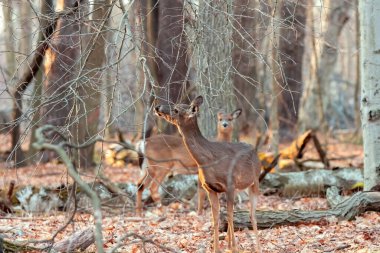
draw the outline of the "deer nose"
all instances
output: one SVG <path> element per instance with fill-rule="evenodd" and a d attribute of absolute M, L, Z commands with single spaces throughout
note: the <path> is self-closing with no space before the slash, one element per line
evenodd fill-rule
<path fill-rule="evenodd" d="M 154 108 L 155 112 L 159 112 L 161 107 L 161 105 L 159 105 Z"/>
<path fill-rule="evenodd" d="M 223 127 L 227 128 L 226 127 L 229 125 L 227 123 L 223 123 Z"/>

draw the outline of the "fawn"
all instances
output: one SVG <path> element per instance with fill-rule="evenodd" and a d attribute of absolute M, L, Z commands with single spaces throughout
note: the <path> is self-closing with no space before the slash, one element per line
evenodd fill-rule
<path fill-rule="evenodd" d="M 219 204 L 218 193 L 225 192 L 227 197 L 228 247 L 233 252 L 238 252 L 235 241 L 233 219 L 234 196 L 236 190 L 249 189 L 250 202 L 251 206 L 250 211 L 250 216 L 253 228 L 256 238 L 256 249 L 261 252 L 255 215 L 259 190 L 260 162 L 256 153 L 252 146 L 243 143 L 213 142 L 206 139 L 201 133 L 198 126 L 197 117 L 200 105 L 203 103 L 203 97 L 199 96 L 192 101 L 190 105 L 180 104 L 174 106 L 164 105 L 155 106 L 155 113 L 177 127 L 183 139 L 185 146 L 192 157 L 198 165 L 199 180 L 204 188 L 207 192 L 211 205 L 214 228 L 214 252 L 220 252 L 219 245 Z"/>
<path fill-rule="evenodd" d="M 145 158 L 142 164 L 142 174 L 138 182 L 138 190 L 136 198 L 136 213 L 141 216 L 142 212 L 142 194 L 145 188 L 149 186 L 152 198 L 154 202 L 160 202 L 160 195 L 158 189 L 165 177 L 171 172 L 178 174 L 198 174 L 198 168 L 196 162 L 192 159 L 184 145 L 182 138 L 178 136 L 166 135 L 162 135 L 154 136 L 146 139 L 145 144 L 143 148 L 139 148 L 140 152 L 144 154 Z M 240 115 L 242 111 L 240 108 L 230 113 L 220 110 L 217 115 L 218 122 L 217 127 L 218 132 L 217 137 L 217 141 L 231 141 L 232 137 L 232 133 L 235 121 Z M 198 180 L 198 213 L 200 216 L 203 212 L 205 193 Z"/>

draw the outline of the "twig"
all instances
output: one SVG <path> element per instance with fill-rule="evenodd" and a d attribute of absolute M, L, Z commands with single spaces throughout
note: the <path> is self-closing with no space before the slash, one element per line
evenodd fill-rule
<path fill-rule="evenodd" d="M 64 149 L 64 145 L 68 145 L 66 142 L 58 144 L 53 144 L 47 143 L 42 132 L 46 131 L 51 130 L 58 132 L 58 128 L 51 125 L 45 125 L 36 129 L 36 141 L 32 146 L 38 150 L 46 149 L 55 151 L 61 158 L 66 165 L 69 174 L 72 178 L 78 185 L 81 190 L 91 199 L 94 211 L 93 213 L 95 224 L 95 243 L 97 248 L 97 252 L 103 253 L 104 251 L 103 247 L 102 224 L 102 217 L 100 200 L 96 193 L 91 189 L 89 185 L 84 182 L 79 175 L 73 164 Z M 77 147 L 83 147 L 87 145 L 77 145 Z"/>

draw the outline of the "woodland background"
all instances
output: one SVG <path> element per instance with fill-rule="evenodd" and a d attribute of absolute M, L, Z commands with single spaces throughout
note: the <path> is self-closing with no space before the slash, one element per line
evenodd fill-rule
<path fill-rule="evenodd" d="M 109 186 L 118 183 L 135 182 L 139 170 L 133 165 L 114 168 L 104 160 L 111 141 L 120 141 L 121 134 L 125 143 L 133 144 L 151 134 L 163 133 L 176 134 L 176 129 L 153 116 L 152 107 L 161 103 L 187 103 L 200 93 L 205 99 L 200 119 L 202 132 L 210 139 L 216 134 L 216 113 L 223 108 L 228 112 L 241 107 L 243 111 L 234 133 L 235 140 L 256 144 L 262 139 L 268 139 L 260 148 L 265 152 L 275 153 L 308 130 L 314 130 L 329 158 L 346 157 L 342 163 L 333 162 L 329 168 L 322 165 L 322 169 L 355 167 L 364 172 L 364 188 L 368 190 L 379 183 L 379 131 L 379 94 L 375 85 L 380 79 L 377 71 L 365 66 L 366 59 L 379 64 L 379 57 L 371 49 L 379 46 L 380 10 L 374 1 L 316 0 L 228 0 L 170 1 L 148 0 L 134 1 L 112 0 L 2 0 L 0 4 L 1 9 L 0 36 L 0 149 L 2 157 L 0 185 L 4 199 L 12 179 L 16 185 L 71 185 L 73 174 L 67 171 L 67 162 L 72 163 L 75 172 L 87 182 L 99 180 Z M 138 251 L 144 249 L 146 241 L 153 252 L 182 250 L 186 252 L 209 248 L 206 243 L 207 224 L 202 227 L 207 218 L 199 218 L 194 226 L 204 232 L 176 238 L 176 244 L 170 243 L 170 234 L 163 235 L 154 226 L 164 229 L 177 218 L 175 212 L 186 213 L 192 205 L 180 201 L 170 206 L 170 212 L 163 224 L 159 219 L 161 213 L 156 210 L 148 218 L 134 219 L 132 202 L 125 199 L 119 213 L 110 215 L 113 210 L 104 210 L 103 231 L 107 243 L 98 242 L 97 249 L 111 247 Z M 366 213 L 360 222 L 333 225 L 321 228 L 320 224 L 301 227 L 306 239 L 290 246 L 290 238 L 299 238 L 290 227 L 276 233 L 289 235 L 284 245 L 271 239 L 269 230 L 263 234 L 266 242 L 272 240 L 271 252 L 302 248 L 318 252 L 335 251 L 339 246 L 322 242 L 336 225 L 342 232 L 339 241 L 344 247 L 356 250 L 369 250 L 380 243 L 372 235 L 380 228 L 368 225 L 380 219 L 377 213 Z M 46 237 L 21 236 L 12 214 L 2 224 L 14 229 L 10 238 L 24 240 L 49 238 L 48 243 L 75 233 L 74 222 L 81 228 L 91 226 L 98 217 L 92 215 L 89 203 L 81 212 L 69 204 L 60 215 L 68 220 L 64 230 L 50 223 Z M 37 128 L 47 125 L 58 127 L 44 136 L 49 144 L 58 145 L 64 141 L 70 144 L 63 149 L 68 155 L 68 160 L 60 159 L 55 151 L 46 147 L 42 152 L 35 145 Z M 293 208 L 295 199 L 278 196 L 269 198 L 264 197 L 260 201 L 262 209 L 284 210 Z M 325 198 L 307 198 L 299 202 L 300 209 L 328 209 Z M 36 230 L 43 230 L 37 219 L 28 220 L 29 215 L 41 215 L 42 209 L 36 213 L 24 207 L 23 221 Z M 349 226 L 360 234 L 364 231 L 357 248 L 341 239 L 349 233 Z M 325 235 L 316 246 L 307 239 L 311 231 Z M 363 164 L 363 136 L 366 157 L 371 157 Z M 240 240 L 249 245 L 243 233 Z M 126 234 L 114 235 L 121 228 Z M 363 111 L 369 103 L 375 107 Z M 192 240 L 203 245 L 191 245 Z"/>

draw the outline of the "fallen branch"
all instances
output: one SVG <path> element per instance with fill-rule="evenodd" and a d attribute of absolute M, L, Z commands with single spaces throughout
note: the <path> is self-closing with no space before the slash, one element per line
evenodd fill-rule
<path fill-rule="evenodd" d="M 73 252 L 79 250 L 82 252 L 94 243 L 95 239 L 94 232 L 92 228 L 87 228 L 87 229 L 80 231 L 75 232 L 75 233 L 68 238 L 55 243 L 51 249 L 54 251 L 61 252 Z"/>
<path fill-rule="evenodd" d="M 36 142 L 32 144 L 37 150 L 41 150 L 46 149 L 55 151 L 61 158 L 67 167 L 68 173 L 73 180 L 77 183 L 79 188 L 91 199 L 94 211 L 93 214 L 95 222 L 95 240 L 97 248 L 97 252 L 104 252 L 103 246 L 102 225 L 102 221 L 101 206 L 99 198 L 96 193 L 92 190 L 88 184 L 82 180 L 72 162 L 67 154 L 63 148 L 69 144 L 67 142 L 63 142 L 56 144 L 51 144 L 46 141 L 43 133 L 46 131 L 54 131 L 60 133 L 56 127 L 49 125 L 44 126 L 40 127 L 36 130 Z M 89 142 L 84 144 L 76 146 L 74 144 L 69 146 L 79 148 L 84 147 L 92 144 Z M 93 142 L 97 141 L 96 138 Z"/>
<path fill-rule="evenodd" d="M 329 210 L 315 211 L 303 211 L 299 210 L 283 211 L 256 211 L 257 224 L 259 228 L 263 229 L 276 227 L 286 225 L 293 225 L 313 223 L 326 222 L 331 218 L 336 218 L 339 220 L 351 220 L 367 211 L 380 211 L 380 192 L 359 192 L 342 201 L 333 208 Z M 246 228 L 252 229 L 249 213 L 248 211 L 234 211 L 234 230 L 242 230 Z M 221 231 L 227 231 L 227 222 L 226 215 L 224 212 L 221 217 L 222 217 L 221 228 L 220 226 Z"/>

